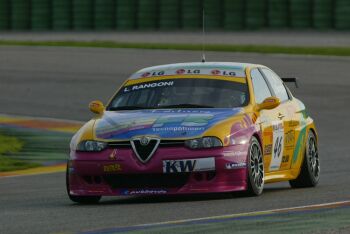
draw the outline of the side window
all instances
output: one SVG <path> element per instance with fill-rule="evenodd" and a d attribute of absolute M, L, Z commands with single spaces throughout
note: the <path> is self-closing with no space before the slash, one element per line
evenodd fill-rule
<path fill-rule="evenodd" d="M 258 69 L 254 69 L 251 71 L 251 75 L 255 98 L 256 103 L 260 104 L 261 103 L 267 98 L 272 96 L 272 95 L 264 78 L 261 74 Z"/>
<path fill-rule="evenodd" d="M 262 70 L 267 79 L 271 86 L 274 92 L 281 102 L 287 101 L 289 98 L 288 94 L 284 85 L 280 78 L 272 71 L 268 69 L 264 68 Z"/>

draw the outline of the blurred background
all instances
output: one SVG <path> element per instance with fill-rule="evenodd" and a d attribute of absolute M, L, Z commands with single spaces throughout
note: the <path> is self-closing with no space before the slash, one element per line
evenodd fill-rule
<path fill-rule="evenodd" d="M 205 9 L 207 30 L 222 31 L 252 30 L 261 29 L 289 29 L 350 30 L 350 0 L 344 0 L 0 0 L 0 31 L 91 31 L 95 30 L 110 31 L 161 30 L 167 31 L 174 30 L 200 30 L 202 26 L 202 9 Z"/>

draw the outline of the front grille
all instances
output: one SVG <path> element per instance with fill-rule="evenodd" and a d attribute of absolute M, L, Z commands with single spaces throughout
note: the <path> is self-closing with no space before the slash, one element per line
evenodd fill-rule
<path fill-rule="evenodd" d="M 151 139 L 147 145 L 142 145 L 140 140 L 134 140 L 133 142 L 134 146 L 134 150 L 137 155 L 142 161 L 146 161 L 151 157 L 153 152 L 155 151 L 159 141 L 152 139 Z"/>
<path fill-rule="evenodd" d="M 113 189 L 124 188 L 140 188 L 144 189 L 149 188 L 178 188 L 184 186 L 187 182 L 190 175 L 189 173 L 182 173 L 178 174 L 128 174 L 104 175 L 104 179 Z"/>
<path fill-rule="evenodd" d="M 179 147 L 184 146 L 184 140 L 161 140 L 159 147 Z M 129 148 L 129 149 L 131 148 L 131 144 L 130 141 L 123 141 L 121 142 L 109 142 L 108 145 L 111 148 L 121 148 L 119 149 Z"/>

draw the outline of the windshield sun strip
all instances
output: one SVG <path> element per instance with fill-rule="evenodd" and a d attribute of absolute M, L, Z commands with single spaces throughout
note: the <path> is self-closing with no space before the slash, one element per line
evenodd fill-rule
<path fill-rule="evenodd" d="M 229 77 L 222 76 L 202 75 L 187 75 L 183 76 L 173 75 L 165 76 L 153 77 L 143 78 L 135 80 L 128 80 L 125 84 L 124 86 L 128 86 L 137 84 L 155 81 L 158 81 L 172 79 L 206 79 L 219 80 L 230 81 L 238 83 L 246 84 L 247 82 L 245 77 L 233 77 L 227 76 Z"/>

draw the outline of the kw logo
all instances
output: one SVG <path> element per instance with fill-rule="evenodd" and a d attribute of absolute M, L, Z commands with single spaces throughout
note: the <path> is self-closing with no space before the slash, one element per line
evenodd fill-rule
<path fill-rule="evenodd" d="M 163 172 L 166 173 L 174 173 L 187 172 L 191 172 L 195 170 L 196 165 L 197 161 L 195 160 L 166 160 L 168 161 L 163 161 Z"/>

